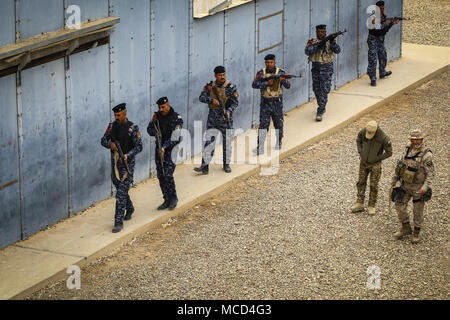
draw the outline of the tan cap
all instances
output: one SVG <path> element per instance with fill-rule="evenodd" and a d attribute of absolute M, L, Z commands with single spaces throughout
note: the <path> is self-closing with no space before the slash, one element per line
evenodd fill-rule
<path fill-rule="evenodd" d="M 377 125 L 376 121 L 371 121 L 367 123 L 366 130 L 366 137 L 367 139 L 371 139 L 375 136 L 377 129 Z"/>
<path fill-rule="evenodd" d="M 409 138 L 410 140 L 415 139 L 424 139 L 424 136 L 421 130 L 419 129 L 415 129 L 410 132 L 410 136 Z"/>

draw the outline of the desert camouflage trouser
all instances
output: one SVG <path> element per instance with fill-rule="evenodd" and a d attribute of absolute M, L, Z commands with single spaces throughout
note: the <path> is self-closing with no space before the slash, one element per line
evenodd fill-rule
<path fill-rule="evenodd" d="M 417 188 L 412 189 L 405 186 L 405 184 L 401 184 L 404 191 L 405 189 L 405 194 L 401 201 L 395 204 L 395 206 L 398 216 L 400 223 L 409 223 L 409 215 L 407 211 L 408 202 L 412 197 L 413 201 L 413 221 L 414 227 L 421 227 L 423 223 L 424 219 L 424 214 L 423 216 L 425 202 L 419 201 L 422 196 L 421 194 L 416 194 Z"/>
<path fill-rule="evenodd" d="M 359 176 L 357 184 L 357 201 L 364 204 L 365 195 L 365 191 L 368 177 L 370 173 L 370 186 L 369 201 L 368 206 L 374 207 L 376 203 L 377 199 L 378 189 L 378 183 L 380 179 L 381 175 L 381 162 L 371 165 L 366 165 L 361 160 L 359 170 Z"/>

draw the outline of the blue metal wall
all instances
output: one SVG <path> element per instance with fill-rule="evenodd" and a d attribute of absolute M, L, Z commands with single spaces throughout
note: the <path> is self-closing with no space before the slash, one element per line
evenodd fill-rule
<path fill-rule="evenodd" d="M 156 106 L 155 101 L 162 96 L 168 96 L 173 107 L 184 119 L 185 127 L 193 134 L 195 121 L 200 121 L 205 131 L 208 106 L 199 102 L 198 98 L 204 85 L 214 79 L 213 68 L 218 65 L 225 65 L 229 79 L 237 85 L 240 97 L 235 116 L 235 127 L 246 130 L 259 122 L 260 92 L 251 88 L 255 73 L 264 66 L 264 56 L 269 53 L 276 54 L 277 66 L 285 68 L 288 73 L 304 75 L 301 79 L 291 79 L 291 89 L 284 91 L 285 112 L 312 99 L 310 68 L 304 50 L 307 40 L 315 36 L 315 24 L 325 23 L 329 33 L 346 28 L 349 32 L 338 39 L 343 49 L 336 62 L 333 86 L 338 87 L 367 72 L 367 48 L 366 7 L 375 1 L 362 0 L 257 0 L 202 19 L 192 18 L 192 1 L 168 0 L 1 0 L 0 5 L 0 47 L 38 34 L 62 28 L 69 15 L 65 10 L 71 5 L 80 5 L 82 22 L 110 16 L 120 17 L 121 21 L 111 33 L 110 44 L 41 65 L 0 79 L 0 109 L 6 121 L 0 129 L 0 160 L 5 166 L 0 179 L 0 248 L 13 243 L 78 212 L 110 196 L 113 190 L 110 178 L 110 163 L 109 152 L 100 146 L 100 139 L 113 117 L 111 108 L 122 101 L 128 104 L 128 118 L 140 127 L 145 148 L 137 159 L 135 183 L 154 175 L 154 140 L 147 135 L 146 128 Z M 392 28 L 386 39 L 389 60 L 401 55 L 401 25 Z M 402 0 L 391 0 L 386 10 L 389 16 L 402 14 Z M 193 154 L 201 152 L 202 145 L 192 143 Z"/>

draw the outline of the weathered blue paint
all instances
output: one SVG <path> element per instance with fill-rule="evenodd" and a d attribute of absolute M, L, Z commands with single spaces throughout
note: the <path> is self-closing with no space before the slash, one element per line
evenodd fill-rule
<path fill-rule="evenodd" d="M 283 103 L 285 112 L 308 101 L 308 81 L 310 74 L 307 56 L 304 53 L 304 48 L 309 38 L 308 32 L 300 32 L 300 30 L 309 30 L 309 22 L 310 0 L 299 0 L 297 1 L 287 1 L 284 9 L 286 21 L 285 22 L 284 66 L 287 72 L 291 74 L 301 74 L 303 78 L 290 80 L 291 88 L 285 93 Z M 299 20 L 299 16 L 304 17 Z"/>
<path fill-rule="evenodd" d="M 2 115 L 2 124 L 0 127 L 0 162 L 2 165 L 0 180 L 0 249 L 7 244 L 17 241 L 21 239 L 21 226 L 19 206 L 19 185 L 18 181 L 19 177 L 18 164 L 18 137 L 17 122 L 16 99 L 16 82 L 15 75 L 11 75 L 0 79 L 0 108 Z"/>
<path fill-rule="evenodd" d="M 1 30 L 0 35 L 0 47 L 5 45 L 10 44 L 15 42 L 15 4 L 14 0 L 3 0 L 0 6 L 1 10 L 0 29 Z"/>
<path fill-rule="evenodd" d="M 65 108 L 65 82 L 64 61 L 60 59 L 49 63 L 22 71 L 22 95 L 23 113 L 22 117 L 23 133 L 23 153 L 24 157 L 21 161 L 21 166 L 23 222 L 23 235 L 28 236 L 68 216 L 67 169 L 66 113 Z"/>
<path fill-rule="evenodd" d="M 385 44 L 387 51 L 388 62 L 400 56 L 401 44 L 401 25 L 402 21 L 398 24 L 393 26 L 390 30 L 386 36 L 385 40 Z M 386 3 L 385 14 L 389 17 L 398 16 L 402 16 L 402 0 L 392 0 Z M 403 23 L 409 23 L 408 21 Z"/>
<path fill-rule="evenodd" d="M 148 135 L 144 134 L 150 118 L 150 1 L 134 0 L 125 1 L 119 0 L 111 0 L 110 15 L 120 17 L 121 21 L 117 28 L 112 32 L 110 40 L 111 86 L 111 107 L 123 102 L 127 103 L 127 110 L 128 118 L 133 122 L 138 125 L 142 135 L 144 150 L 149 150 L 149 139 Z M 150 167 L 150 152 L 141 152 L 136 158 L 136 164 L 134 174 L 134 182 L 137 183 L 149 177 Z"/>
<path fill-rule="evenodd" d="M 357 24 L 358 8 L 357 6 L 358 0 L 339 0 L 338 5 L 338 28 L 341 32 L 345 29 L 348 31 L 343 35 L 338 37 L 337 41 L 341 48 L 341 53 L 336 56 L 337 68 L 335 69 L 336 75 L 336 87 L 339 87 L 352 80 L 357 78 L 357 56 L 358 52 L 357 43 Z"/>
<path fill-rule="evenodd" d="M 203 86 L 214 78 L 213 68 L 222 63 L 227 69 L 228 78 L 237 85 L 240 103 L 235 115 L 235 127 L 246 129 L 259 122 L 260 91 L 251 89 L 251 83 L 257 70 L 264 67 L 264 56 L 269 53 L 277 55 L 277 66 L 285 68 L 288 73 L 302 73 L 303 78 L 291 80 L 291 89 L 285 91 L 284 100 L 285 111 L 307 101 L 310 93 L 310 69 L 303 51 L 308 38 L 315 37 L 315 24 L 327 23 L 329 33 L 346 27 L 348 32 L 338 40 L 342 48 L 336 64 L 336 85 L 340 86 L 367 71 L 367 33 L 365 8 L 374 1 L 367 0 L 261 0 L 245 4 L 203 19 L 192 19 L 192 1 L 164 0 L 16 0 L 2 0 L 0 4 L 0 47 L 15 42 L 16 20 L 21 39 L 62 28 L 68 15 L 64 10 L 71 4 L 80 5 L 82 21 L 117 15 L 122 20 L 111 33 L 110 44 L 17 73 L 23 87 L 16 88 L 15 75 L 0 78 L 0 107 L 8 122 L 0 130 L 0 160 L 8 166 L 8 175 L 0 176 L 0 187 L 18 179 L 20 180 L 0 190 L 1 221 L 0 248 L 14 242 L 108 197 L 111 193 L 109 154 L 98 142 L 109 121 L 113 119 L 111 108 L 121 102 L 127 102 L 129 118 L 140 126 L 145 149 L 137 158 L 135 182 L 141 181 L 150 176 L 150 168 L 154 166 L 153 149 L 145 129 L 156 106 L 155 100 L 166 94 L 177 112 L 183 116 L 186 128 L 193 134 L 194 121 L 203 121 L 203 133 L 206 125 L 207 106 L 199 102 L 198 98 Z M 401 24 L 393 27 L 386 37 L 386 45 L 390 61 L 401 54 Z M 402 0 L 393 0 L 385 7 L 389 16 L 402 14 Z M 283 44 L 259 53 L 258 49 L 275 44 L 280 38 Z M 284 13 L 284 20 L 275 15 L 258 23 L 258 19 L 280 12 Z M 202 148 L 200 144 L 193 153 L 199 153 Z"/>
<path fill-rule="evenodd" d="M 81 18 L 81 22 L 85 22 L 85 21 L 98 19 L 108 17 L 108 0 L 94 0 L 96 1 L 88 0 L 64 0 L 64 4 L 65 18 L 67 19 L 72 13 L 67 14 L 67 8 L 71 5 L 76 5 L 80 7 Z"/>
<path fill-rule="evenodd" d="M 239 105 L 233 116 L 233 122 L 234 128 L 239 128 L 246 130 L 251 127 L 252 115 L 251 110 L 253 103 L 253 94 L 252 83 L 255 72 L 254 67 L 254 53 L 255 30 L 255 24 L 253 19 L 247 18 L 254 15 L 254 3 L 248 3 L 235 8 L 236 10 L 225 12 L 225 19 L 224 66 L 226 67 L 227 77 L 230 81 L 236 85 L 239 96 Z"/>
<path fill-rule="evenodd" d="M 110 195 L 110 155 L 106 149 L 99 149 L 99 142 L 105 131 L 110 120 L 109 89 L 109 77 L 108 46 L 101 46 L 69 57 L 70 65 L 69 73 L 70 77 L 66 80 L 67 90 L 70 94 L 70 102 L 67 106 L 68 116 L 68 143 L 70 158 L 69 157 L 70 197 L 69 208 L 72 215 Z"/>
<path fill-rule="evenodd" d="M 64 9 L 62 0 L 19 0 L 18 9 L 19 7 L 20 31 L 20 38 L 23 40 L 42 33 L 54 31 L 63 27 L 64 23 L 63 12 Z"/>

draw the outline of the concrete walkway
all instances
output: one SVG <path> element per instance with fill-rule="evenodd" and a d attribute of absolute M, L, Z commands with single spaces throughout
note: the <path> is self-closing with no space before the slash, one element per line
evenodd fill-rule
<path fill-rule="evenodd" d="M 265 168 L 271 160 L 270 156 L 257 158 L 250 153 L 245 160 L 246 164 L 231 165 L 233 172 L 227 175 L 219 164 L 210 166 L 210 174 L 205 176 L 196 176 L 193 170 L 194 164 L 184 164 L 177 167 L 175 174 L 179 203 L 174 211 L 157 211 L 156 207 L 163 201 L 157 179 L 150 179 L 131 189 L 130 194 L 136 209 L 132 220 L 124 222 L 124 229 L 118 234 L 111 233 L 115 203 L 115 198 L 110 198 L 83 212 L 27 239 L 16 243 L 0 251 L 0 299 L 19 299 L 42 287 L 51 281 L 67 278 L 66 270 L 69 265 L 82 266 L 106 254 L 112 249 L 136 236 L 160 225 L 171 217 L 226 189 L 229 185 L 260 171 L 262 164 Z M 391 77 L 378 81 L 378 87 L 371 87 L 367 76 L 354 80 L 330 94 L 326 113 L 321 124 L 315 121 L 316 102 L 307 103 L 287 113 L 285 120 L 285 136 L 279 158 L 282 159 L 289 156 L 308 145 L 337 130 L 402 93 L 416 87 L 448 69 L 450 61 L 450 48 L 416 45 L 403 43 L 403 57 L 389 64 L 389 69 L 394 72 Z M 244 139 L 239 139 L 234 148 L 244 147 Z M 219 145 L 214 159 L 221 159 L 221 151 Z M 245 150 L 252 150 L 253 145 L 248 145 Z M 268 170 L 276 169 L 275 165 Z"/>

